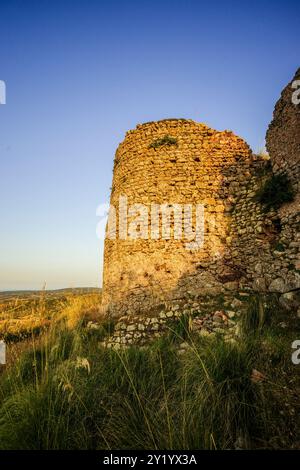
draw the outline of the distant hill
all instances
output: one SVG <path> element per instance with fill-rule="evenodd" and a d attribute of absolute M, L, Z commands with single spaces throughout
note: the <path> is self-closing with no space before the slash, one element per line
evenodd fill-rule
<path fill-rule="evenodd" d="M 76 288 L 66 288 L 50 290 L 20 290 L 4 291 L 0 291 L 0 299 L 4 298 L 13 297 L 39 296 L 43 293 L 46 293 L 48 297 L 49 295 L 61 295 L 68 294 L 73 292 L 77 294 L 91 293 L 95 293 L 97 292 L 101 293 L 101 288 L 89 287 L 80 287 Z"/>

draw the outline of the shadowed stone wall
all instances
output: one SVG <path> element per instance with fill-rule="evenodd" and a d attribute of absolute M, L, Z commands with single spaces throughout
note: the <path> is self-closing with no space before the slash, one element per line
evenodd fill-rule
<path fill-rule="evenodd" d="M 299 68 L 291 82 L 283 90 L 274 110 L 273 119 L 267 131 L 266 138 L 267 149 L 271 157 L 272 164 L 274 173 L 286 172 L 294 186 L 295 190 L 299 193 L 300 187 L 300 100 L 300 68 Z M 296 210 L 300 208 L 294 205 Z"/>
<path fill-rule="evenodd" d="M 271 157 L 270 161 L 254 155 L 246 142 L 229 131 L 220 132 L 192 120 L 172 119 L 138 125 L 136 129 L 128 132 L 116 151 L 111 199 L 111 203 L 117 210 L 115 220 L 119 220 L 119 207 L 120 196 L 126 196 L 127 209 L 134 204 L 143 204 L 148 211 L 147 223 L 140 224 L 139 230 L 142 235 L 148 230 L 148 239 L 120 239 L 117 226 L 117 239 L 106 238 L 104 256 L 103 309 L 113 316 L 132 315 L 158 315 L 163 311 L 169 311 L 175 306 L 182 310 L 197 307 L 199 297 L 241 290 L 284 293 L 300 288 L 299 262 L 299 107 L 291 102 L 294 90 L 290 84 L 283 92 L 274 112 L 274 117 L 267 134 L 267 146 Z M 172 218 L 171 238 L 151 239 L 150 224 L 152 203 L 159 204 L 204 204 L 204 244 L 198 249 L 187 249 L 187 239 L 174 239 L 174 229 L 178 214 Z M 293 202 L 285 204 L 277 211 L 271 209 L 266 212 L 256 197 L 257 193 L 271 175 L 285 171 L 292 182 L 296 196 Z M 138 218 L 139 210 L 127 213 L 129 232 Z"/>
<path fill-rule="evenodd" d="M 226 239 L 229 233 L 230 212 L 234 201 L 231 196 L 237 179 L 235 169 L 240 168 L 239 178 L 243 179 L 247 177 L 253 158 L 250 148 L 243 140 L 228 131 L 218 132 L 205 125 L 190 120 L 172 119 L 143 124 L 128 133 L 116 152 L 111 204 L 117 207 L 120 195 L 127 195 L 128 206 L 140 202 L 150 209 L 151 203 L 164 204 L 204 204 L 204 245 L 198 249 L 187 249 L 187 239 L 174 240 L 173 236 L 169 239 L 105 240 L 103 303 L 109 310 L 118 314 L 146 311 L 167 301 L 177 301 L 185 299 L 187 295 L 195 295 L 201 290 L 203 294 L 215 294 L 222 291 L 235 274 L 224 263 L 227 246 Z M 151 147 L 154 143 L 168 136 L 176 139 L 176 143 Z"/>

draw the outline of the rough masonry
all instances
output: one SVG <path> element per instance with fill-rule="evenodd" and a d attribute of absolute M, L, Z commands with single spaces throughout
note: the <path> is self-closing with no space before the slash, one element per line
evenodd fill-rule
<path fill-rule="evenodd" d="M 267 145 L 271 160 L 255 155 L 245 141 L 229 131 L 217 131 L 203 124 L 184 119 L 170 119 L 138 125 L 136 129 L 127 132 L 125 139 L 119 146 L 115 156 L 111 203 L 116 209 L 117 230 L 120 211 L 120 197 L 126 197 L 126 210 L 128 227 L 126 234 L 134 227 L 141 236 L 136 239 L 117 235 L 115 239 L 107 237 L 105 241 L 103 287 L 103 310 L 113 317 L 130 316 L 158 317 L 163 312 L 170 312 L 175 307 L 181 309 L 198 304 L 203 296 L 224 295 L 239 291 L 250 292 L 275 292 L 286 293 L 300 289 L 299 228 L 299 185 L 300 133 L 299 106 L 292 103 L 292 84 L 299 76 L 299 70 L 293 81 L 287 86 L 275 107 L 274 118 L 267 133 Z M 202 204 L 204 208 L 204 242 L 200 249 L 187 249 L 187 240 L 174 238 L 176 223 L 179 214 L 174 208 L 178 204 Z M 277 173 L 286 173 L 292 183 L 295 193 L 294 201 L 285 204 L 277 210 L 270 208 L 266 210 L 256 196 L 267 180 Z M 171 231 L 168 237 L 151 238 L 150 228 L 152 204 L 167 205 L 170 210 Z M 147 224 L 137 224 L 140 212 L 135 204 L 142 204 L 148 211 Z M 196 231 L 196 222 L 194 217 L 192 227 Z"/>

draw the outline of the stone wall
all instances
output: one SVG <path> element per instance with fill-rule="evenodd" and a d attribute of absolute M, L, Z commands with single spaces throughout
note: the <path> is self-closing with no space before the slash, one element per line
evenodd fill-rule
<path fill-rule="evenodd" d="M 103 309 L 112 316 L 133 315 L 154 316 L 158 317 L 161 311 L 169 312 L 177 304 L 181 310 L 192 309 L 193 304 L 206 295 L 227 294 L 234 291 L 287 292 L 300 288 L 299 261 L 299 138 L 299 109 L 291 101 L 291 83 L 283 92 L 274 112 L 274 117 L 267 134 L 267 144 L 271 161 L 254 155 L 246 142 L 229 131 L 220 132 L 190 120 L 172 119 L 138 125 L 136 129 L 128 132 L 116 151 L 111 201 L 117 210 L 116 215 L 118 221 L 120 196 L 126 196 L 128 207 L 134 204 L 144 204 L 149 210 L 149 223 L 152 203 L 161 204 L 204 204 L 204 245 L 198 249 L 187 249 L 187 239 L 174 239 L 175 215 L 170 239 L 150 239 L 137 239 L 106 238 L 104 258 Z M 285 172 L 292 182 L 296 196 L 294 201 L 284 205 L 277 211 L 272 209 L 267 212 L 257 199 L 257 193 L 271 175 Z M 135 220 L 136 214 L 128 214 L 128 224 Z M 142 234 L 149 227 L 140 227 Z"/>
<path fill-rule="evenodd" d="M 271 209 L 267 212 L 257 199 L 257 195 L 265 183 L 273 174 L 269 161 L 258 160 L 252 165 L 251 174 L 245 183 L 236 188 L 236 202 L 232 211 L 230 241 L 230 251 L 228 257 L 228 263 L 240 268 L 242 274 L 238 287 L 253 291 L 264 292 L 286 292 L 300 288 L 299 264 L 299 226 L 300 220 L 299 207 L 292 217 L 288 215 L 289 207 L 294 206 L 294 202 L 285 205 L 277 211 Z"/>
<path fill-rule="evenodd" d="M 230 131 L 218 132 L 205 125 L 189 120 L 172 119 L 143 124 L 128 133 L 116 152 L 111 204 L 118 208 L 120 195 L 126 195 L 129 206 L 135 203 L 141 203 L 151 210 L 151 203 L 162 204 L 204 204 L 204 246 L 198 249 L 187 249 L 187 242 L 186 238 L 178 239 L 153 239 L 123 240 L 119 238 L 112 240 L 107 238 L 105 242 L 103 295 L 103 304 L 113 315 L 118 315 L 149 311 L 155 308 L 160 309 L 161 304 L 172 301 L 176 303 L 198 294 L 200 289 L 203 294 L 215 294 L 221 292 L 236 274 L 224 262 L 227 245 L 226 239 L 230 229 L 230 213 L 233 201 L 231 196 L 237 180 L 227 175 L 236 175 L 236 168 L 240 169 L 239 178 L 246 179 L 254 158 L 248 145 Z M 150 146 L 167 136 L 176 139 L 176 144 L 154 147 Z"/>
<path fill-rule="evenodd" d="M 300 104 L 297 104 L 296 97 L 300 98 L 300 93 L 296 90 L 300 88 L 300 67 L 291 81 L 283 90 L 274 110 L 273 119 L 267 131 L 266 138 L 266 146 L 271 158 L 274 173 L 278 173 L 283 172 L 287 173 L 295 188 L 298 193 L 300 189 Z M 299 210 L 299 206 L 296 208 Z"/>
<path fill-rule="evenodd" d="M 288 264 L 289 270 L 288 276 L 284 271 L 281 275 L 279 267 L 278 272 L 281 276 L 275 281 L 276 287 L 286 292 L 300 287 L 300 215 L 299 211 L 300 205 L 300 104 L 299 100 L 300 96 L 300 67 L 291 82 L 283 90 L 274 110 L 273 119 L 268 129 L 266 137 L 266 142 L 267 148 L 271 157 L 272 168 L 273 174 L 287 174 L 294 190 L 295 196 L 294 201 L 283 205 L 278 211 L 278 216 L 282 226 L 281 234 L 280 238 L 285 249 L 281 256 Z"/>
<path fill-rule="evenodd" d="M 174 305 L 166 311 L 162 309 L 158 315 L 150 316 L 140 315 L 126 315 L 118 319 L 113 333 L 102 342 L 102 345 L 109 348 L 119 349 L 133 345 L 144 346 L 148 344 L 152 341 L 163 336 L 169 335 L 170 340 L 176 342 L 177 346 L 183 353 L 189 346 L 185 339 L 188 338 L 190 343 L 191 338 L 197 335 L 208 337 L 218 335 L 222 335 L 226 341 L 235 342 L 240 335 L 241 331 L 239 320 L 246 306 L 246 302 L 233 297 L 228 297 L 224 303 L 217 298 L 211 299 L 204 298 L 192 304 L 187 305 L 183 309 L 178 305 Z"/>

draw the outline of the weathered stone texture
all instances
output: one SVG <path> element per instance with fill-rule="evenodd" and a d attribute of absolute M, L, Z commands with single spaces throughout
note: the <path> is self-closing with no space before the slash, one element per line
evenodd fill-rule
<path fill-rule="evenodd" d="M 127 196 L 128 206 L 142 202 L 150 210 L 151 203 L 162 204 L 204 204 L 204 246 L 196 250 L 186 249 L 186 239 L 140 239 L 136 240 L 106 239 L 104 256 L 103 309 L 113 316 L 132 315 L 158 315 L 161 310 L 170 311 L 175 304 L 181 311 L 190 309 L 194 301 L 205 295 L 215 295 L 232 291 L 243 290 L 265 292 L 288 292 L 300 288 L 299 227 L 300 126 L 299 113 L 300 105 L 292 104 L 292 94 L 295 90 L 288 84 L 275 108 L 273 121 L 267 133 L 267 146 L 271 159 L 267 161 L 253 154 L 246 142 L 229 131 L 219 132 L 192 120 L 172 119 L 138 125 L 136 129 L 128 132 L 125 139 L 118 147 L 115 158 L 111 202 L 117 209 L 120 195 Z M 257 191 L 272 174 L 285 172 L 292 181 L 296 196 L 294 201 L 283 205 L 278 211 L 272 210 L 266 213 L 256 197 Z M 176 139 L 176 143 L 154 147 L 150 145 L 167 136 Z M 293 80 L 300 78 L 300 68 Z"/>
<path fill-rule="evenodd" d="M 293 96 L 296 91 L 296 81 L 300 80 L 300 67 L 293 79 L 282 92 L 281 96 L 277 103 L 274 110 L 273 119 L 268 129 L 266 136 L 266 145 L 272 161 L 273 169 L 274 173 L 286 172 L 294 185 L 295 189 L 299 191 L 300 187 L 300 105 L 293 103 Z"/>
<path fill-rule="evenodd" d="M 278 291 L 283 292 L 293 289 L 300 288 L 300 215 L 299 211 L 300 205 L 300 106 L 299 99 L 300 95 L 299 91 L 300 87 L 300 67 L 291 82 L 283 90 L 274 110 L 273 119 L 266 134 L 266 143 L 271 159 L 274 174 L 286 173 L 293 186 L 295 197 L 293 202 L 283 205 L 278 211 L 278 215 L 282 226 L 280 237 L 286 249 L 282 257 L 286 263 L 285 270 L 280 273 L 280 277 L 273 282 Z M 288 267 L 288 273 L 285 272 Z"/>
<path fill-rule="evenodd" d="M 239 334 L 239 318 L 241 313 L 245 308 L 246 304 L 235 307 L 235 310 L 224 308 L 216 310 L 216 306 L 207 301 L 203 301 L 200 303 L 194 302 L 189 311 L 184 311 L 177 309 L 175 305 L 170 310 L 166 311 L 162 310 L 157 316 L 131 315 L 126 315 L 118 319 L 113 334 L 104 340 L 101 344 L 106 347 L 110 348 L 117 349 L 134 345 L 144 346 L 159 337 L 166 334 L 172 335 L 174 339 L 183 340 L 180 333 L 176 333 L 176 324 L 179 320 L 186 325 L 185 333 L 192 334 L 198 334 L 201 336 L 213 336 L 217 334 L 223 334 L 226 341 L 234 341 Z M 190 347 L 187 343 L 181 343 L 179 347 L 181 353 Z"/>
<path fill-rule="evenodd" d="M 177 120 L 173 119 L 140 125 L 133 131 L 128 132 L 125 140 L 119 147 L 116 154 L 111 203 L 117 208 L 120 194 L 128 197 L 128 204 L 143 203 L 150 209 L 150 203 L 164 204 L 204 204 L 205 231 L 203 248 L 189 251 L 186 247 L 187 239 L 114 240 L 106 239 L 105 245 L 103 301 L 110 311 L 118 314 L 148 310 L 167 301 L 185 299 L 188 294 L 209 293 L 214 294 L 223 290 L 225 283 L 235 281 L 235 273 L 224 264 L 224 255 L 227 248 L 226 239 L 230 230 L 230 211 L 235 200 L 230 195 L 234 193 L 235 185 L 247 177 L 253 158 L 250 148 L 244 141 L 229 131 L 218 132 L 205 125 L 188 120 Z M 152 143 L 166 135 L 177 138 L 177 145 L 163 145 L 157 148 L 148 148 Z"/>
<path fill-rule="evenodd" d="M 272 172 L 267 161 L 254 162 L 248 182 L 238 190 L 237 201 L 232 212 L 231 229 L 230 254 L 228 258 L 228 263 L 239 268 L 242 275 L 240 279 L 239 287 L 259 292 L 286 292 L 300 288 L 300 278 L 298 270 L 299 250 L 300 243 L 299 230 L 300 217 L 299 210 L 292 215 L 286 215 L 289 206 L 294 203 L 286 204 L 277 211 L 273 209 L 266 212 L 255 196 L 267 178 L 271 176 Z"/>

